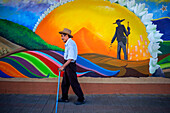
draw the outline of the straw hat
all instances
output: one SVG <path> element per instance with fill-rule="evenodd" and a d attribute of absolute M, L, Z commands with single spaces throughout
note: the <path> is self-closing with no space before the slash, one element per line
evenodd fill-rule
<path fill-rule="evenodd" d="M 58 32 L 61 34 L 66 34 L 70 36 L 72 39 L 73 37 L 71 34 L 71 30 L 70 30 L 66 28 L 63 29 L 65 30 Z"/>
<path fill-rule="evenodd" d="M 118 21 L 117 19 L 115 23 L 112 23 L 114 24 L 124 21 L 125 19 L 120 20 L 119 18 Z"/>

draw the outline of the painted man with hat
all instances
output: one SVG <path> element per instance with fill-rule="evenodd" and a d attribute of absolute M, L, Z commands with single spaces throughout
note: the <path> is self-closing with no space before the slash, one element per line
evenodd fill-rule
<path fill-rule="evenodd" d="M 65 44 L 64 60 L 65 60 L 63 65 L 59 68 L 59 71 L 63 71 L 64 70 L 63 78 L 61 87 L 62 91 L 62 98 L 58 100 L 60 101 L 58 102 L 69 102 L 68 97 L 68 91 L 71 84 L 71 86 L 74 92 L 78 97 L 77 101 L 75 103 L 76 105 L 80 105 L 85 103 L 84 95 L 81 88 L 77 78 L 76 69 L 76 61 L 78 52 L 76 43 L 72 40 L 73 36 L 71 34 L 71 30 L 70 30 L 66 28 L 63 29 L 65 30 L 58 32 L 61 34 L 61 38 Z"/>
<path fill-rule="evenodd" d="M 120 55 L 121 49 L 122 47 L 124 54 L 124 59 L 127 60 L 126 46 L 127 40 L 126 35 L 127 37 L 130 33 L 130 27 L 127 27 L 128 31 L 126 30 L 124 25 L 123 25 L 120 23 L 126 19 L 124 19 L 120 20 L 119 18 L 118 21 L 117 19 L 115 23 L 112 24 L 116 24 L 119 26 L 117 27 L 116 28 L 115 34 L 112 39 L 111 44 L 112 46 L 112 44 L 116 38 L 117 37 L 118 44 L 117 51 L 117 59 L 121 59 Z"/>

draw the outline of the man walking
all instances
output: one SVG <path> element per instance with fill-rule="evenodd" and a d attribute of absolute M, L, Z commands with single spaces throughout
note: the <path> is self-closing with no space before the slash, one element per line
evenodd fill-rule
<path fill-rule="evenodd" d="M 71 30 L 70 30 L 66 28 L 63 29 L 65 30 L 58 32 L 61 34 L 61 38 L 65 44 L 65 48 L 64 57 L 65 62 L 59 69 L 59 71 L 63 71 L 64 69 L 64 73 L 61 87 L 62 89 L 62 98 L 58 100 L 60 101 L 58 102 L 69 102 L 68 97 L 68 91 L 70 86 L 70 84 L 74 92 L 78 97 L 77 101 L 75 103 L 76 105 L 80 105 L 85 103 L 84 95 L 81 88 L 79 83 L 77 79 L 76 69 L 76 65 L 77 53 L 78 55 L 77 50 L 77 48 L 76 43 L 70 38 L 74 38 L 73 37 L 71 34 Z"/>
<path fill-rule="evenodd" d="M 126 19 L 121 20 L 119 18 L 118 21 L 117 19 L 115 23 L 112 24 L 116 24 L 119 26 L 117 27 L 116 28 L 116 29 L 114 37 L 112 39 L 110 47 L 116 38 L 117 37 L 118 44 L 117 51 L 117 59 L 121 59 L 120 55 L 121 49 L 122 47 L 124 54 L 124 59 L 127 60 L 126 46 L 127 40 L 126 35 L 127 37 L 130 33 L 130 27 L 127 27 L 128 31 L 126 31 L 125 27 L 123 27 L 125 26 L 120 23 Z M 124 34 L 125 32 L 126 36 Z"/>

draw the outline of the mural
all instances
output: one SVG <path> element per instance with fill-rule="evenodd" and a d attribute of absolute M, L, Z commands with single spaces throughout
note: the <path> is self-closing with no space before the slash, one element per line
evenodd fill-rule
<path fill-rule="evenodd" d="M 22 1 L 18 0 L 4 0 L 0 2 L 0 77 L 9 78 L 15 77 L 34 78 L 39 78 L 58 77 L 58 67 L 60 67 L 64 61 L 63 59 L 64 45 L 58 32 L 64 28 L 68 28 L 72 30 L 73 39 L 76 43 L 78 47 L 77 72 L 77 76 L 96 77 L 147 77 L 151 76 L 156 77 L 170 77 L 170 50 L 168 49 L 170 45 L 170 27 L 170 6 L 168 0 L 135 0 L 67 0 L 26 0 Z"/>

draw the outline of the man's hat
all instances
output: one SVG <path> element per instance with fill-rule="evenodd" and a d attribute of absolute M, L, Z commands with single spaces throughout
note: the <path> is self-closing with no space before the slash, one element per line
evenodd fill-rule
<path fill-rule="evenodd" d="M 126 19 L 119 20 L 121 19 L 117 19 L 115 23 L 112 24 L 114 24 L 124 21 Z"/>
<path fill-rule="evenodd" d="M 73 37 L 71 34 L 71 30 L 70 30 L 66 28 L 63 29 L 65 30 L 58 32 L 61 34 L 66 34 L 70 36 L 72 39 Z"/>

